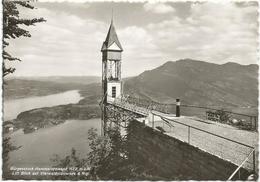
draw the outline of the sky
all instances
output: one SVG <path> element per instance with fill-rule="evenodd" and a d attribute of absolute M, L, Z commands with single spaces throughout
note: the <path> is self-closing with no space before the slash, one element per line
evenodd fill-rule
<path fill-rule="evenodd" d="M 122 57 L 122 76 L 124 77 L 137 75 L 146 70 L 154 69 L 168 61 L 175 61 L 181 59 L 188 58 L 220 64 L 228 62 L 236 62 L 244 65 L 257 63 L 257 40 L 258 36 L 257 11 L 257 6 L 256 2 L 240 3 L 225 2 L 220 3 L 206 2 L 202 3 L 182 2 L 177 2 L 151 3 L 145 2 L 133 3 L 123 2 L 119 3 L 111 2 L 88 2 L 84 0 L 73 1 L 71 0 L 39 0 L 33 4 L 37 9 L 19 8 L 22 18 L 44 17 L 47 21 L 31 27 L 24 27 L 31 32 L 32 38 L 21 38 L 10 41 L 10 45 L 7 49 L 11 54 L 22 59 L 22 62 L 16 62 L 11 64 L 17 68 L 13 76 L 23 76 L 84 75 L 101 76 L 101 54 L 100 50 L 103 42 L 105 40 L 112 16 L 112 8 L 114 24 L 120 41 L 124 50 Z"/>

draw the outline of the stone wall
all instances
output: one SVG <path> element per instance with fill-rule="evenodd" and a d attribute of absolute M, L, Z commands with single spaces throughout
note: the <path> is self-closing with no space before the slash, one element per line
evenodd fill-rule
<path fill-rule="evenodd" d="M 144 125 L 144 124 L 137 121 L 131 121 L 127 129 L 127 135 L 129 151 L 129 159 L 140 166 L 141 166 L 146 170 L 148 174 L 159 176 L 163 179 L 176 180 L 227 180 L 237 167 L 237 166 L 216 156 L 212 155 L 186 143 L 172 137 L 166 135 L 158 131 Z M 248 175 L 248 172 L 242 168 L 240 175 L 245 179 Z"/>

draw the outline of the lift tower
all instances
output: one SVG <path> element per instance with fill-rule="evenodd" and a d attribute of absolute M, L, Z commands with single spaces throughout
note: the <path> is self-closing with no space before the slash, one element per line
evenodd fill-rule
<path fill-rule="evenodd" d="M 123 50 L 118 38 L 113 22 L 112 18 L 111 22 L 105 41 L 104 41 L 101 49 L 102 55 L 102 92 L 103 96 L 102 105 L 102 134 L 104 135 L 106 132 L 108 126 L 107 125 L 107 106 L 108 102 L 112 102 L 116 99 L 120 98 L 122 94 L 121 70 L 121 55 Z"/>

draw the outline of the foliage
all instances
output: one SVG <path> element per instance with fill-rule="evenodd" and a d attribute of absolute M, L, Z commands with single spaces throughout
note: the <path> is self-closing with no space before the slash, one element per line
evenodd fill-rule
<path fill-rule="evenodd" d="M 3 178 L 6 179 L 9 177 L 10 177 L 10 172 L 9 168 L 10 168 L 9 160 L 9 156 L 10 152 L 17 150 L 22 146 L 16 147 L 18 146 L 14 146 L 11 144 L 10 137 L 3 137 L 2 150 L 3 166 L 2 165 L 3 174 Z"/>
<path fill-rule="evenodd" d="M 88 132 L 88 140 L 90 141 L 89 146 L 91 150 L 87 155 L 87 157 L 80 159 L 79 157 L 75 157 L 75 150 L 71 155 L 64 158 L 61 158 L 56 155 L 56 160 L 55 158 L 56 166 L 63 167 L 73 166 L 84 167 L 90 168 L 89 173 L 84 179 L 91 180 L 136 180 L 145 179 L 147 180 L 162 179 L 148 174 L 146 169 L 142 166 L 133 162 L 134 160 L 129 160 L 129 152 L 135 149 L 130 149 L 127 139 L 121 136 L 119 129 L 116 127 L 108 129 L 106 136 L 100 136 L 97 132 L 97 130 L 92 128 Z M 79 178 L 68 177 L 68 179 L 73 180 L 78 180 Z M 66 179 L 64 177 L 58 179 Z"/>
<path fill-rule="evenodd" d="M 229 123 L 231 119 L 232 115 L 222 109 L 220 110 L 215 111 L 215 113 L 217 116 L 218 114 L 220 118 L 220 122 L 223 123 Z"/>
<path fill-rule="evenodd" d="M 111 141 L 108 135 L 104 136 L 102 136 L 98 135 L 97 130 L 98 129 L 91 128 L 88 132 L 88 140 L 90 141 L 89 146 L 91 150 L 88 154 L 87 161 L 88 161 L 88 165 L 91 167 L 90 174 L 91 175 L 89 175 L 91 179 L 96 179 L 98 178 L 97 171 L 101 166 L 104 159 L 108 157 L 112 149 L 111 146 Z"/>
<path fill-rule="evenodd" d="M 76 150 L 74 149 L 73 148 L 71 154 L 63 158 L 57 155 L 55 155 L 53 159 L 50 160 L 55 163 L 54 167 L 60 167 L 64 168 L 67 167 L 90 168 L 88 176 L 76 176 L 74 177 L 70 176 L 66 177 L 62 176 L 54 178 L 56 179 L 68 179 L 72 180 L 85 179 L 94 180 L 99 179 L 97 172 L 101 167 L 104 160 L 108 157 L 111 152 L 112 148 L 111 147 L 111 140 L 109 136 L 100 136 L 97 131 L 97 129 L 92 128 L 88 131 L 88 135 L 89 145 L 91 151 L 87 154 L 85 158 L 80 158 L 80 157 L 76 155 Z"/>
<path fill-rule="evenodd" d="M 51 160 L 55 165 L 52 167 L 61 168 L 68 168 L 68 171 L 66 172 L 73 172 L 73 169 L 78 168 L 88 168 L 86 159 L 82 158 L 80 158 L 77 154 L 75 149 L 73 147 L 69 156 L 68 154 L 66 157 L 62 158 L 59 155 L 55 154 L 53 158 Z M 80 176 L 58 176 L 52 177 L 52 179 L 61 180 L 84 180 L 88 179 L 87 176 L 83 175 L 78 175 Z"/>
<path fill-rule="evenodd" d="M 21 59 L 13 56 L 9 53 L 7 52 L 6 48 L 9 44 L 8 39 L 15 39 L 21 37 L 31 37 L 31 34 L 26 30 L 21 27 L 22 26 L 32 26 L 36 23 L 46 21 L 42 18 L 38 18 L 28 19 L 20 18 L 20 13 L 18 9 L 18 6 L 31 9 L 35 9 L 34 8 L 31 4 L 30 6 L 29 0 L 28 1 L 14 0 L 4 0 L 3 3 L 3 60 L 4 58 L 3 67 L 3 77 L 15 71 L 15 68 L 11 67 L 7 67 L 6 64 L 7 61 L 21 61 Z"/>

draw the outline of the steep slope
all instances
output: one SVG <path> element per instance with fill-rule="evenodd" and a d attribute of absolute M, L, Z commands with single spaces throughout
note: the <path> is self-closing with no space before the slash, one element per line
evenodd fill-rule
<path fill-rule="evenodd" d="M 148 97 L 161 102 L 174 102 L 176 98 L 180 98 L 183 103 L 191 104 L 204 105 L 236 106 L 256 106 L 258 97 L 258 65 L 246 65 L 246 66 L 235 63 L 228 63 L 220 65 L 206 62 L 188 59 L 184 59 L 174 62 L 167 62 L 158 68 L 148 71 L 146 71 L 139 75 L 126 81 L 124 85 L 125 93 L 144 97 Z"/>

